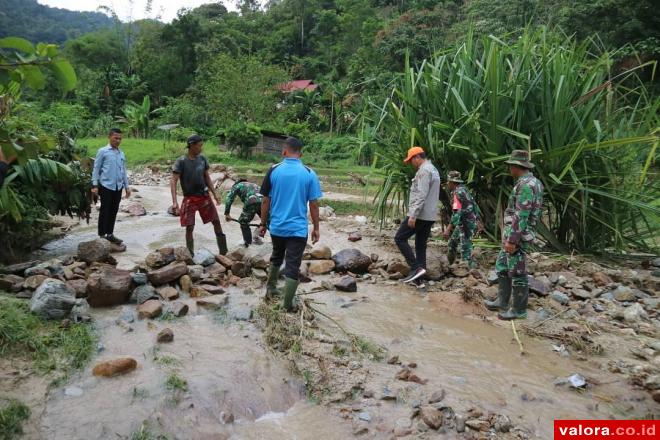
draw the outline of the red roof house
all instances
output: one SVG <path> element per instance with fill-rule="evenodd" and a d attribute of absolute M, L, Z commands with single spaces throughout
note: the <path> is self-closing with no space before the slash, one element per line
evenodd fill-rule
<path fill-rule="evenodd" d="M 307 91 L 313 91 L 317 89 L 318 85 L 313 82 L 313 80 L 296 80 L 288 82 L 279 84 L 276 87 L 278 91 L 285 93 L 289 93 L 298 91 L 302 90 Z"/>

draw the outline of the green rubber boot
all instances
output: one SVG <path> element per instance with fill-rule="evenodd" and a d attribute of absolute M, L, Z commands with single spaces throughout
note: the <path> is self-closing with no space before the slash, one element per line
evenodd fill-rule
<path fill-rule="evenodd" d="M 454 262 L 456 258 L 456 250 L 454 249 L 449 249 L 447 255 L 449 265 L 452 265 Z"/>
<path fill-rule="evenodd" d="M 193 238 L 189 239 L 187 237 L 186 242 L 186 246 L 192 256 L 194 257 L 194 240 Z"/>
<path fill-rule="evenodd" d="M 216 238 L 220 256 L 221 255 L 226 255 L 228 251 L 226 236 L 224 233 L 216 233 Z"/>
<path fill-rule="evenodd" d="M 269 269 L 268 277 L 266 285 L 266 298 L 278 297 L 282 295 L 281 291 L 277 287 L 277 282 L 279 275 L 279 268 L 271 265 Z"/>
<path fill-rule="evenodd" d="M 505 311 L 508 309 L 509 301 L 511 296 L 512 284 L 512 279 L 508 277 L 503 275 L 498 275 L 498 298 L 493 301 L 485 300 L 484 304 L 487 309 L 491 311 Z"/>
<path fill-rule="evenodd" d="M 513 298 L 512 307 L 507 311 L 498 313 L 498 318 L 504 320 L 527 319 L 527 308 L 529 292 L 529 286 L 513 286 Z"/>
<path fill-rule="evenodd" d="M 300 281 L 285 277 L 285 285 L 283 291 L 282 290 L 283 296 L 283 308 L 288 312 L 293 312 L 293 302 L 297 288 Z"/>

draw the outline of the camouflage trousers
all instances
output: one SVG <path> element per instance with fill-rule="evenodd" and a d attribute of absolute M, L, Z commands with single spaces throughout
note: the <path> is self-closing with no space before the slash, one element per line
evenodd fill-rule
<path fill-rule="evenodd" d="M 254 219 L 255 215 L 260 215 L 261 205 L 260 203 L 254 203 L 250 204 L 244 205 L 241 214 L 238 219 L 241 229 L 245 245 L 248 245 L 252 243 L 252 234 L 250 228 L 250 222 Z"/>
<path fill-rule="evenodd" d="M 529 245 L 523 242 L 514 254 L 509 254 L 503 249 L 500 250 L 496 262 L 495 269 L 498 274 L 512 278 L 512 284 L 515 286 L 528 286 L 526 255 L 529 250 Z"/>
<path fill-rule="evenodd" d="M 473 249 L 472 238 L 477 228 L 477 224 L 470 222 L 462 223 L 454 229 L 448 243 L 449 249 L 455 252 L 460 244 L 461 248 L 461 256 L 463 261 L 468 262 L 472 261 L 472 251 Z"/>

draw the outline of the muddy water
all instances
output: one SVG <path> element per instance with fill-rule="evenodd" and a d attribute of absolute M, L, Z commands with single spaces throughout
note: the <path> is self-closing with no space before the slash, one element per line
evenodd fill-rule
<path fill-rule="evenodd" d="M 128 355 L 138 360 L 139 368 L 129 375 L 104 380 L 91 376 L 91 366 L 63 386 L 50 392 L 40 422 L 40 438 L 60 439 L 128 438 L 146 421 L 153 431 L 184 439 L 246 438 L 250 439 L 275 438 L 328 439 L 352 437 L 350 423 L 340 418 L 335 410 L 307 403 L 299 380 L 290 374 L 287 365 L 263 348 L 259 332 L 250 323 L 221 323 L 210 312 L 192 309 L 188 317 L 172 322 L 134 322 L 134 331 L 127 333 L 114 323 L 122 308 L 94 312 L 103 349 L 92 362 Z M 321 307 L 354 333 L 382 345 L 405 361 L 418 363 L 417 375 L 430 380 L 423 390 L 446 389 L 446 402 L 460 412 L 472 406 L 511 416 L 515 424 L 531 429 L 536 438 L 552 438 L 552 420 L 556 418 L 597 418 L 642 416 L 646 409 L 635 401 L 636 395 L 618 378 L 599 368 L 607 361 L 579 362 L 553 354 L 550 342 L 522 337 L 527 355 L 520 356 L 510 328 L 483 321 L 453 295 L 433 291 L 423 298 L 417 291 L 400 286 L 360 283 L 358 294 L 320 293 L 314 296 L 327 305 Z M 184 245 L 183 231 L 176 218 L 165 214 L 170 201 L 167 187 L 137 187 L 149 215 L 137 218 L 120 216 L 115 233 L 126 241 L 128 252 L 116 255 L 120 267 L 131 268 L 150 251 L 162 246 Z M 74 254 L 79 241 L 95 237 L 95 218 L 90 225 L 77 227 L 65 238 L 49 244 L 41 256 Z M 599 396 L 615 403 L 600 402 L 593 392 L 580 393 L 552 385 L 555 378 L 578 372 L 605 385 L 597 386 Z M 356 245 L 348 243 L 344 232 L 361 228 L 343 219 L 332 224 L 322 223 L 322 241 L 335 251 Z M 404 384 L 393 379 L 397 368 L 381 363 L 372 365 L 369 385 L 377 393 L 384 384 L 395 391 Z M 197 246 L 216 250 L 212 226 L 199 224 L 195 232 Z M 164 385 L 172 371 L 187 381 L 188 391 L 173 395 Z M 175 341 L 154 352 L 156 333 L 166 326 L 174 330 Z M 383 257 L 392 251 L 383 249 L 380 240 L 367 238 L 356 244 L 366 253 L 376 252 Z M 231 300 L 254 305 L 257 297 L 238 290 L 230 292 Z M 225 225 L 230 248 L 241 240 L 238 225 Z M 402 404 L 377 404 L 384 417 L 400 413 Z M 222 412 L 234 414 L 236 422 L 227 426 L 222 422 Z M 352 299 L 362 299 L 346 309 L 339 307 Z M 237 218 L 240 207 L 232 213 Z"/>
<path fill-rule="evenodd" d="M 620 378 L 600 369 L 597 363 L 579 362 L 553 353 L 551 342 L 531 339 L 521 334 L 526 354 L 521 356 L 510 326 L 493 325 L 475 317 L 460 317 L 444 312 L 445 301 L 456 301 L 447 295 L 432 293 L 422 297 L 415 289 L 396 286 L 384 286 L 361 283 L 356 294 L 341 294 L 342 300 L 332 300 L 333 293 L 317 294 L 316 298 L 326 304 L 326 310 L 350 331 L 367 338 L 389 349 L 389 355 L 398 355 L 403 362 L 417 362 L 417 375 L 430 381 L 423 387 L 429 392 L 442 388 L 447 391 L 446 403 L 456 410 L 465 410 L 472 406 L 497 413 L 509 415 L 515 424 L 531 429 L 537 438 L 552 438 L 553 420 L 560 418 L 599 418 L 643 416 L 647 410 L 643 404 L 638 406 L 637 397 L 644 399 L 643 393 L 636 395 Z M 552 384 L 557 377 L 565 377 L 577 372 L 606 385 L 598 385 L 597 393 L 572 391 L 565 387 L 557 387 Z M 394 391 L 403 387 L 403 382 L 394 380 L 395 368 L 380 368 L 375 378 L 376 392 L 384 385 Z M 596 394 L 616 403 L 610 405 L 599 401 Z M 360 299 L 347 308 L 339 308 L 353 299 Z"/>

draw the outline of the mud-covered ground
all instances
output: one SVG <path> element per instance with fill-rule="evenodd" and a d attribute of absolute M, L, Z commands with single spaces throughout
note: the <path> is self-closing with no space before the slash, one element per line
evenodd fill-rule
<path fill-rule="evenodd" d="M 253 275 L 226 289 L 221 307 L 199 307 L 196 299 L 183 294 L 180 299 L 191 307 L 186 317 L 173 319 L 137 320 L 119 325 L 118 319 L 135 310 L 135 304 L 90 310 L 100 342 L 91 364 L 64 383 L 53 387 L 47 378 L 25 373 L 21 363 L 0 361 L 0 387 L 3 393 L 20 398 L 32 408 L 32 416 L 24 427 L 26 439 L 156 438 L 160 434 L 172 439 L 260 438 L 338 439 L 349 438 L 551 438 L 554 418 L 627 418 L 658 417 L 659 360 L 657 305 L 658 278 L 636 261 L 621 267 L 537 254 L 531 257 L 539 292 L 530 299 L 529 320 L 516 323 L 517 343 L 511 323 L 499 321 L 480 302 L 497 291 L 488 281 L 494 254 L 478 249 L 480 269 L 470 272 L 459 264 L 449 269 L 445 263 L 443 242 L 432 242 L 428 253 L 435 280 L 423 291 L 399 283 L 386 264 L 400 258 L 391 242 L 392 230 L 381 231 L 350 216 L 323 220 L 321 242 L 334 252 L 353 247 L 378 260 L 369 274 L 357 276 L 357 293 L 334 290 L 339 274 L 311 276 L 312 281 L 300 285 L 301 312 L 285 316 L 263 301 L 263 282 Z M 115 255 L 119 268 L 132 269 L 158 248 L 184 245 L 183 231 L 176 218 L 165 213 L 171 199 L 166 186 L 137 186 L 136 199 L 148 212 L 144 217 L 121 214 L 115 233 L 125 241 L 128 251 Z M 89 225 L 73 225 L 64 238 L 48 244 L 36 257 L 42 259 L 75 253 L 78 242 L 95 238 L 95 217 Z M 93 377 L 91 368 L 100 361 L 130 356 L 139 362 L 136 371 L 113 378 Z M 211 225 L 197 225 L 196 247 L 217 251 Z M 164 327 L 173 330 L 174 342 L 158 345 L 155 337 Z M 231 248 L 240 243 L 239 227 L 225 224 Z M 575 389 L 566 378 L 578 373 L 587 383 Z M 268 239 L 264 245 L 251 247 L 251 253 L 268 254 Z M 348 234 L 359 230 L 363 240 L 348 242 Z"/>

